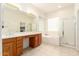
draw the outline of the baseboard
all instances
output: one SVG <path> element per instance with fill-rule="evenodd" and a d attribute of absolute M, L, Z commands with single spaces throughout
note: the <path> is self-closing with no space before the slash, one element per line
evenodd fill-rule
<path fill-rule="evenodd" d="M 77 47 L 68 45 L 64 44 L 59 45 L 62 46 L 64 46 L 70 48 L 77 49 L 75 48 Z"/>

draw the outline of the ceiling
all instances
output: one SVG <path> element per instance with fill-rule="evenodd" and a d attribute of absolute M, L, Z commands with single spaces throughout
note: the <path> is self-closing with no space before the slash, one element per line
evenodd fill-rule
<path fill-rule="evenodd" d="M 33 5 L 38 9 L 44 12 L 44 13 L 48 13 L 47 14 L 60 9 L 74 5 L 70 3 L 69 4 L 67 3 L 60 3 L 62 4 L 58 3 L 33 3 L 35 4 L 31 4 Z"/>
<path fill-rule="evenodd" d="M 20 6 L 24 8 L 20 8 L 26 11 L 28 6 L 29 9 L 29 7 L 33 7 L 40 11 L 41 12 L 45 13 L 46 14 L 50 14 L 50 13 L 55 11 L 60 10 L 63 8 L 70 7 L 74 5 L 73 3 L 19 3 Z"/>

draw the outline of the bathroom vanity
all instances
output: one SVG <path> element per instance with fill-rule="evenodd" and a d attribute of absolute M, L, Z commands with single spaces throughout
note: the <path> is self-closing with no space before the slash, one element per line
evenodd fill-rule
<path fill-rule="evenodd" d="M 29 48 L 35 48 L 39 46 L 42 42 L 42 35 L 43 34 L 39 33 L 35 32 L 37 33 L 33 32 L 35 33 L 31 32 L 27 33 L 23 32 L 24 33 L 17 33 L 13 35 L 6 35 L 8 36 L 4 35 L 2 37 L 3 41 L 2 39 L 3 51 L 3 56 L 18 56 L 22 54 L 23 52 L 23 40 L 25 40 L 25 38 L 30 38 L 28 39 L 29 41 Z M 27 48 L 26 47 L 26 49 L 27 49 Z"/>

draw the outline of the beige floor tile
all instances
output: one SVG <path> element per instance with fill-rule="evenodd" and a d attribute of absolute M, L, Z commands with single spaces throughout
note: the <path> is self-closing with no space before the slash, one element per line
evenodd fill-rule
<path fill-rule="evenodd" d="M 43 43 L 44 44 L 42 44 L 38 47 L 33 49 L 29 48 L 25 49 L 23 54 L 21 55 L 24 56 L 79 56 L 79 52 L 74 49 L 62 46 L 51 45 Z"/>

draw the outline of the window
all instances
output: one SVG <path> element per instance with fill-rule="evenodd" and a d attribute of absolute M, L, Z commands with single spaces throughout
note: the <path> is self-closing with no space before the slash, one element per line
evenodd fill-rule
<path fill-rule="evenodd" d="M 48 31 L 58 31 L 59 29 L 59 18 L 58 17 L 54 18 L 48 19 Z"/>

